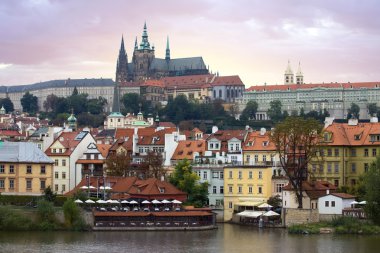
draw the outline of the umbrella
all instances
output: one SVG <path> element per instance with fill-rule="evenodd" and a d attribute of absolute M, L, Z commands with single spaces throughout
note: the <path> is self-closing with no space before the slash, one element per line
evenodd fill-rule
<path fill-rule="evenodd" d="M 265 213 L 264 212 L 263 216 L 279 216 L 279 214 L 273 211 L 269 211 Z"/>
<path fill-rule="evenodd" d="M 78 199 L 73 202 L 77 203 L 83 203 L 83 201 L 79 199 Z"/>
<path fill-rule="evenodd" d="M 144 204 L 149 204 L 151 203 L 147 200 L 145 200 L 141 203 Z"/>
<path fill-rule="evenodd" d="M 100 186 L 99 188 L 102 190 L 111 190 L 112 188 L 108 186 Z"/>
<path fill-rule="evenodd" d="M 116 204 L 120 204 L 121 203 L 117 200 L 112 200 L 112 203 Z"/>
<path fill-rule="evenodd" d="M 272 206 L 266 203 L 263 203 L 259 205 L 258 208 L 271 208 Z"/>
<path fill-rule="evenodd" d="M 161 202 L 155 199 L 155 200 L 152 201 L 153 204 L 161 204 Z"/>
<path fill-rule="evenodd" d="M 138 204 L 138 202 L 134 200 L 133 200 L 128 203 L 132 204 Z"/>
<path fill-rule="evenodd" d="M 97 188 L 93 186 L 89 186 L 89 189 L 95 189 Z"/>
<path fill-rule="evenodd" d="M 352 205 L 359 204 L 359 202 L 355 201 L 353 201 L 349 204 Z"/>
<path fill-rule="evenodd" d="M 80 189 L 88 189 L 88 187 L 86 186 L 81 186 Z"/>
<path fill-rule="evenodd" d="M 161 203 L 166 204 L 172 203 L 171 202 L 165 199 L 161 201 Z"/>
<path fill-rule="evenodd" d="M 173 200 L 172 203 L 175 204 L 182 204 L 182 202 L 177 200 Z"/>
<path fill-rule="evenodd" d="M 97 200 L 96 203 L 103 204 L 108 203 L 106 201 L 102 200 Z"/>
<path fill-rule="evenodd" d="M 90 204 L 96 203 L 92 200 L 90 199 L 89 199 L 85 201 L 85 203 Z"/>
<path fill-rule="evenodd" d="M 127 204 L 130 203 L 126 200 L 122 200 L 121 203 L 123 204 Z"/>
<path fill-rule="evenodd" d="M 357 204 L 359 204 L 364 205 L 368 203 L 366 201 L 362 201 Z"/>
<path fill-rule="evenodd" d="M 105 202 L 107 203 L 113 203 L 113 200 L 110 199 Z"/>
<path fill-rule="evenodd" d="M 106 185 L 105 190 L 111 190 L 112 188 L 108 186 L 107 187 Z"/>

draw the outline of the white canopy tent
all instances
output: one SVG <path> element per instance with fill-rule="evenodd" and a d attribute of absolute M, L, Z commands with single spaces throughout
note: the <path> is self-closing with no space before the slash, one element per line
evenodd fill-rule
<path fill-rule="evenodd" d="M 95 202 L 93 200 L 89 199 L 85 201 L 85 203 L 90 204 L 94 204 Z"/>
<path fill-rule="evenodd" d="M 263 216 L 271 217 L 272 216 L 277 216 L 281 215 L 273 211 L 269 211 L 265 213 L 264 212 Z"/>
<path fill-rule="evenodd" d="M 75 200 L 74 202 L 79 204 L 83 203 L 83 201 L 79 199 Z"/>
<path fill-rule="evenodd" d="M 161 201 L 161 203 L 166 204 L 172 203 L 171 202 L 165 199 Z"/>
<path fill-rule="evenodd" d="M 270 208 L 274 207 L 266 203 L 263 203 L 258 206 L 256 207 L 261 208 Z"/>
<path fill-rule="evenodd" d="M 150 204 L 151 202 L 147 200 L 145 200 L 141 203 L 144 204 Z"/>
<path fill-rule="evenodd" d="M 173 200 L 172 203 L 175 204 L 182 204 L 182 202 L 178 200 Z"/>
<path fill-rule="evenodd" d="M 257 218 L 261 216 L 265 212 L 260 211 L 246 210 L 237 214 L 239 216 L 253 218 Z"/>

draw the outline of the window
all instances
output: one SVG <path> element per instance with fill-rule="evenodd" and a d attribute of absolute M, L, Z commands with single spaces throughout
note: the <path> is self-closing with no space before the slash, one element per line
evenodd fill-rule
<path fill-rule="evenodd" d="M 229 171 L 229 179 L 232 179 L 233 178 L 233 174 L 232 171 Z"/>
<path fill-rule="evenodd" d="M 321 164 L 319 166 L 319 173 L 321 173 L 321 175 L 324 171 L 324 166 L 325 165 Z"/>
<path fill-rule="evenodd" d="M 377 150 L 376 149 L 372 149 L 372 156 L 375 157 L 376 157 L 377 154 Z"/>
<path fill-rule="evenodd" d="M 9 189 L 14 189 L 14 179 L 9 179 Z"/>
<path fill-rule="evenodd" d="M 66 179 L 66 172 L 62 172 L 62 179 Z"/>
<path fill-rule="evenodd" d="M 257 163 L 259 159 L 257 154 L 256 156 L 255 154 L 254 159 L 255 163 Z"/>
<path fill-rule="evenodd" d="M 217 187 L 215 186 L 213 186 L 213 194 L 216 194 L 217 192 Z"/>
<path fill-rule="evenodd" d="M 0 179 L 0 189 L 4 189 L 5 187 L 5 183 L 4 179 Z"/>
<path fill-rule="evenodd" d="M 238 151 L 240 150 L 240 144 L 236 143 L 238 144 L 235 144 L 235 150 Z"/>
<path fill-rule="evenodd" d="M 242 179 L 242 171 L 239 171 L 238 174 L 238 178 L 241 179 Z"/>
<path fill-rule="evenodd" d="M 203 174 L 203 179 L 207 179 L 207 171 L 204 171 Z"/>
<path fill-rule="evenodd" d="M 325 201 L 325 207 L 329 207 L 329 201 Z"/>
<path fill-rule="evenodd" d="M 328 163 L 327 166 L 327 173 L 332 173 L 332 163 Z"/>
<path fill-rule="evenodd" d="M 55 184 L 55 191 L 58 192 L 58 184 Z"/>
<path fill-rule="evenodd" d="M 229 193 L 233 193 L 233 186 L 229 186 Z"/>
<path fill-rule="evenodd" d="M 14 165 L 9 165 L 9 172 L 10 174 L 14 174 L 15 173 L 14 169 Z"/>
<path fill-rule="evenodd" d="M 242 186 L 238 186 L 238 193 L 241 194 L 242 192 Z"/>
<path fill-rule="evenodd" d="M 252 186 L 248 186 L 248 193 L 251 194 L 253 193 L 253 187 Z"/>
<path fill-rule="evenodd" d="M 0 165 L 0 173 L 5 173 L 5 165 Z"/>
<path fill-rule="evenodd" d="M 266 155 L 263 155 L 263 162 L 266 162 L 267 158 L 266 160 Z"/>
<path fill-rule="evenodd" d="M 246 163 L 249 164 L 250 160 L 250 155 L 246 155 Z"/>
<path fill-rule="evenodd" d="M 283 186 L 284 188 L 284 184 L 282 183 L 278 184 L 276 184 L 276 191 L 277 193 L 281 193 L 282 191 Z"/>
<path fill-rule="evenodd" d="M 220 179 L 223 179 L 224 177 L 224 172 L 222 171 L 220 172 L 219 173 Z"/>
<path fill-rule="evenodd" d="M 40 183 L 40 188 L 41 190 L 45 190 L 46 186 L 46 181 L 45 180 L 41 180 Z"/>
<path fill-rule="evenodd" d="M 66 185 L 64 183 L 62 186 L 62 192 L 65 192 L 66 190 Z"/>
<path fill-rule="evenodd" d="M 55 179 L 58 179 L 59 177 L 59 173 L 57 172 L 55 172 Z"/>
<path fill-rule="evenodd" d="M 339 149 L 336 148 L 334 151 L 335 158 L 336 157 L 340 156 L 339 155 Z"/>
<path fill-rule="evenodd" d="M 332 149 L 327 149 L 327 156 L 331 157 L 332 155 Z"/>
<path fill-rule="evenodd" d="M 258 194 L 262 194 L 263 193 L 262 190 L 262 186 L 258 186 Z"/>
<path fill-rule="evenodd" d="M 335 207 L 335 201 L 331 201 L 331 207 Z"/>
<path fill-rule="evenodd" d="M 334 170 L 335 174 L 339 174 L 339 163 L 335 163 Z"/>
<path fill-rule="evenodd" d="M 55 159 L 55 164 L 53 165 L 58 166 L 59 164 L 58 159 Z"/>
<path fill-rule="evenodd" d="M 32 180 L 30 179 L 26 179 L 26 188 L 27 190 L 31 190 L 32 188 Z"/>
<path fill-rule="evenodd" d="M 351 149 L 351 157 L 356 157 L 356 149 Z"/>
<path fill-rule="evenodd" d="M 337 187 L 339 187 L 339 180 L 337 179 L 334 180 L 334 185 Z"/>
<path fill-rule="evenodd" d="M 224 186 L 220 186 L 220 194 L 224 194 Z"/>
<path fill-rule="evenodd" d="M 312 172 L 314 172 L 315 174 L 316 170 L 316 166 L 317 168 L 316 164 L 312 164 Z"/>
<path fill-rule="evenodd" d="M 369 164 L 368 163 L 364 163 L 364 172 L 368 172 L 369 166 Z"/>
<path fill-rule="evenodd" d="M 252 179 L 253 177 L 253 172 L 251 171 L 249 171 L 249 179 Z"/>
<path fill-rule="evenodd" d="M 46 174 L 46 169 L 45 165 L 41 165 L 40 170 L 41 175 L 42 174 Z"/>
<path fill-rule="evenodd" d="M 369 156 L 369 151 L 366 147 L 366 149 L 364 149 L 364 156 L 367 157 Z"/>
<path fill-rule="evenodd" d="M 232 209 L 233 205 L 233 204 L 230 200 L 229 204 L 229 208 Z"/>
<path fill-rule="evenodd" d="M 212 178 L 219 178 L 219 172 L 213 172 L 212 174 Z"/>
<path fill-rule="evenodd" d="M 33 173 L 32 172 L 32 166 L 31 165 L 27 165 L 26 173 L 29 174 Z"/>
<path fill-rule="evenodd" d="M 356 173 L 356 163 L 352 163 L 351 166 L 351 171 L 352 173 Z"/>
<path fill-rule="evenodd" d="M 259 171 L 258 178 L 261 179 L 262 179 L 262 171 Z"/>

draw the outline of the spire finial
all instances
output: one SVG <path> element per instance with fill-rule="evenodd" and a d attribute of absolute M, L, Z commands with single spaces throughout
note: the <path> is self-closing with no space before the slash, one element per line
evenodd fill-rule
<path fill-rule="evenodd" d="M 140 49 L 150 49 L 150 44 L 148 40 L 148 36 L 147 31 L 146 20 L 144 23 L 144 27 L 142 37 L 142 41 L 140 45 Z"/>
<path fill-rule="evenodd" d="M 170 51 L 169 42 L 169 38 L 167 35 L 167 42 L 166 51 L 165 60 L 168 61 L 170 60 Z"/>

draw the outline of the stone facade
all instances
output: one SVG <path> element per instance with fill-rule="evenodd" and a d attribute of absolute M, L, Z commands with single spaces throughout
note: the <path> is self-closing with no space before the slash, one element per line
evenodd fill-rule
<path fill-rule="evenodd" d="M 284 208 L 282 214 L 282 219 L 285 226 L 287 227 L 291 225 L 297 224 L 312 223 L 319 222 L 319 215 L 318 210 L 314 209 L 302 209 Z"/>

